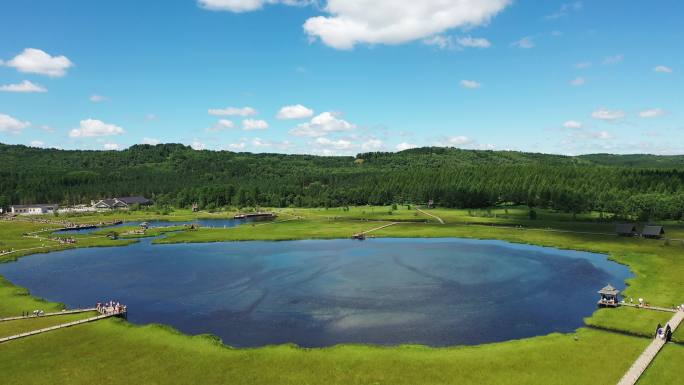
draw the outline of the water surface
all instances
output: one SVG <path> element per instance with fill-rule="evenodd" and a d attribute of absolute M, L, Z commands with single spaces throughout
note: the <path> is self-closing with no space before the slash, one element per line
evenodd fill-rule
<path fill-rule="evenodd" d="M 213 333 L 232 346 L 257 346 L 290 342 L 311 347 L 347 343 L 399 344 L 414 343 L 436 346 L 485 343 L 575 330 L 595 309 L 598 289 L 609 283 L 621 289 L 630 274 L 626 267 L 607 261 L 604 255 L 491 241 L 456 239 L 372 239 L 365 241 L 340 240 L 153 245 L 148 240 L 126 247 L 78 249 L 29 256 L 12 263 L 0 264 L 0 274 L 40 297 L 66 303 L 70 308 L 91 306 L 98 301 L 117 300 L 129 305 L 129 321 L 141 324 L 155 322 L 169 324 L 188 334 Z"/>

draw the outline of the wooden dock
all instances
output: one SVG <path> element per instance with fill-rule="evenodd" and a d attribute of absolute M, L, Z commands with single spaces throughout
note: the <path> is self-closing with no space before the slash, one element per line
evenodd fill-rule
<path fill-rule="evenodd" d="M 61 311 L 59 312 L 45 313 L 41 315 L 36 315 L 30 314 L 26 316 L 19 316 L 3 318 L 0 318 L 0 322 L 19 320 L 38 318 L 42 318 L 46 317 L 63 315 L 81 313 L 94 311 L 98 310 L 95 308 L 87 308 L 83 309 L 77 309 Z"/>
<path fill-rule="evenodd" d="M 366 237 L 366 235 L 372 232 L 386 228 L 401 223 L 399 222 L 391 222 L 393 223 L 386 224 L 382 226 L 371 229 L 363 232 L 357 233 L 352 235 L 352 239 L 364 240 Z"/>
<path fill-rule="evenodd" d="M 92 322 L 103 319 L 122 315 L 122 313 L 107 313 L 92 317 L 67 323 L 22 333 L 16 335 L 0 338 L 0 343 L 4 343 L 9 341 L 31 336 L 51 331 L 65 328 L 81 324 Z"/>
<path fill-rule="evenodd" d="M 656 337 L 630 368 L 618 383 L 618 385 L 635 385 L 639 379 L 662 348 L 667 342 L 663 339 Z M 684 311 L 677 311 L 667 324 L 670 326 L 673 333 L 684 319 Z"/>

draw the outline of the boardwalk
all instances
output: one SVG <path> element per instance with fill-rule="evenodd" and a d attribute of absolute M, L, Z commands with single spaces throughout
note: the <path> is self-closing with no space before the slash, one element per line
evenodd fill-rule
<path fill-rule="evenodd" d="M 665 340 L 659 338 L 655 338 L 643 353 L 639 357 L 619 382 L 618 385 L 632 385 L 636 384 L 640 377 L 650 364 L 665 344 Z M 684 318 L 684 311 L 677 311 L 668 323 L 672 329 L 673 334 Z"/>
<path fill-rule="evenodd" d="M 87 312 L 96 311 L 96 308 L 87 308 L 85 309 L 78 309 L 61 311 L 59 312 L 45 313 L 41 315 L 37 315 L 19 316 L 4 318 L 0 318 L 0 322 L 18 320 L 37 318 L 41 318 L 45 317 L 72 314 Z"/>
<path fill-rule="evenodd" d="M 418 208 L 416 208 L 417 211 L 423 214 L 431 217 L 435 219 L 441 224 L 445 224 L 445 222 L 439 217 L 435 215 L 422 210 Z"/>
<path fill-rule="evenodd" d="M 43 333 L 51 331 L 69 327 L 81 324 L 92 322 L 103 319 L 120 315 L 122 313 L 107 313 L 85 319 L 75 321 L 67 323 L 45 328 L 22 333 L 8 337 L 0 338 L 0 344 L 10 341 Z"/>
<path fill-rule="evenodd" d="M 361 240 L 365 239 L 366 234 L 379 230 L 398 224 L 400 222 L 391 222 L 393 223 L 386 224 L 363 232 L 357 233 L 353 235 L 352 236 L 353 239 L 357 239 Z"/>

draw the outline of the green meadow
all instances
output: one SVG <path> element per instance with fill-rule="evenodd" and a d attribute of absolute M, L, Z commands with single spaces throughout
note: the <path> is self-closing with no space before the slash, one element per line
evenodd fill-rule
<path fill-rule="evenodd" d="M 137 326 L 118 319 L 109 319 L 0 344 L 0 370 L 3 384 L 30 384 L 47 383 L 88 384 L 104 381 L 126 381 L 130 383 L 341 384 L 615 384 L 648 344 L 657 323 L 665 324 L 671 313 L 625 308 L 597 310 L 576 333 L 550 335 L 486 345 L 453 347 L 342 345 L 325 348 L 306 349 L 291 345 L 271 346 L 249 349 L 236 349 L 224 345 L 211 336 L 188 336 L 162 325 Z M 377 237 L 457 237 L 490 239 L 604 253 L 617 262 L 629 266 L 635 276 L 628 281 L 627 297 L 643 298 L 651 304 L 668 307 L 684 302 L 684 245 L 678 240 L 650 240 L 618 237 L 612 234 L 613 224 L 603 222 L 598 212 L 578 216 L 538 210 L 537 220 L 529 220 L 529 211 L 523 208 L 484 210 L 452 210 L 436 209 L 428 212 L 443 218 L 445 225 L 407 206 L 323 209 L 281 209 L 277 221 L 248 223 L 234 228 L 189 230 L 181 227 L 149 230 L 147 237 L 167 233 L 154 241 L 160 243 L 347 238 L 354 234 L 395 222 L 399 223 L 368 234 Z M 52 311 L 61 309 L 62 305 L 43 301 L 0 277 L 0 317 L 20 315 L 22 311 L 37 309 Z M 675 383 L 681 376 L 678 363 L 684 362 L 684 346 L 669 344 L 639 383 L 646 384 Z M 0 221 L 0 248 L 27 249 L 44 245 L 45 241 L 21 236 L 25 233 L 53 227 L 45 224 Z M 116 215 L 127 220 L 187 220 L 199 217 L 232 217 L 232 211 L 215 214 L 180 211 L 162 215 L 150 211 L 73 217 L 82 224 L 110 220 Z M 47 248 L 22 252 L 0 258 L 6 262 L 26 254 L 76 247 L 124 246 L 137 239 L 108 240 L 105 229 L 92 234 L 79 236 L 75 245 L 48 244 Z M 0 335 L 69 321 L 78 318 L 66 315 L 0 324 Z M 675 238 L 684 234 L 684 225 L 668 223 L 668 237 Z M 122 234 L 134 228 L 123 227 L 116 230 Z M 20 322 L 48 322 L 32 324 Z"/>

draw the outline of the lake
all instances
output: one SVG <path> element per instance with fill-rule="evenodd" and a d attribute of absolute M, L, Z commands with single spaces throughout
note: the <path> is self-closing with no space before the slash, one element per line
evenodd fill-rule
<path fill-rule="evenodd" d="M 151 239 L 126 247 L 78 249 L 28 256 L 11 263 L 0 264 L 0 274 L 16 284 L 28 288 L 33 295 L 65 303 L 69 308 L 90 307 L 99 301 L 117 300 L 129 306 L 129 321 L 138 324 L 165 323 L 189 334 L 211 333 L 219 336 L 228 346 L 245 347 L 290 343 L 311 347 L 327 346 L 341 343 L 368 343 L 388 345 L 411 343 L 439 346 L 486 343 L 575 330 L 596 309 L 597 291 L 609 283 L 622 290 L 631 274 L 627 267 L 608 261 L 605 255 L 483 240 L 441 239 L 306 240 L 302 241 L 151 245 Z"/>

